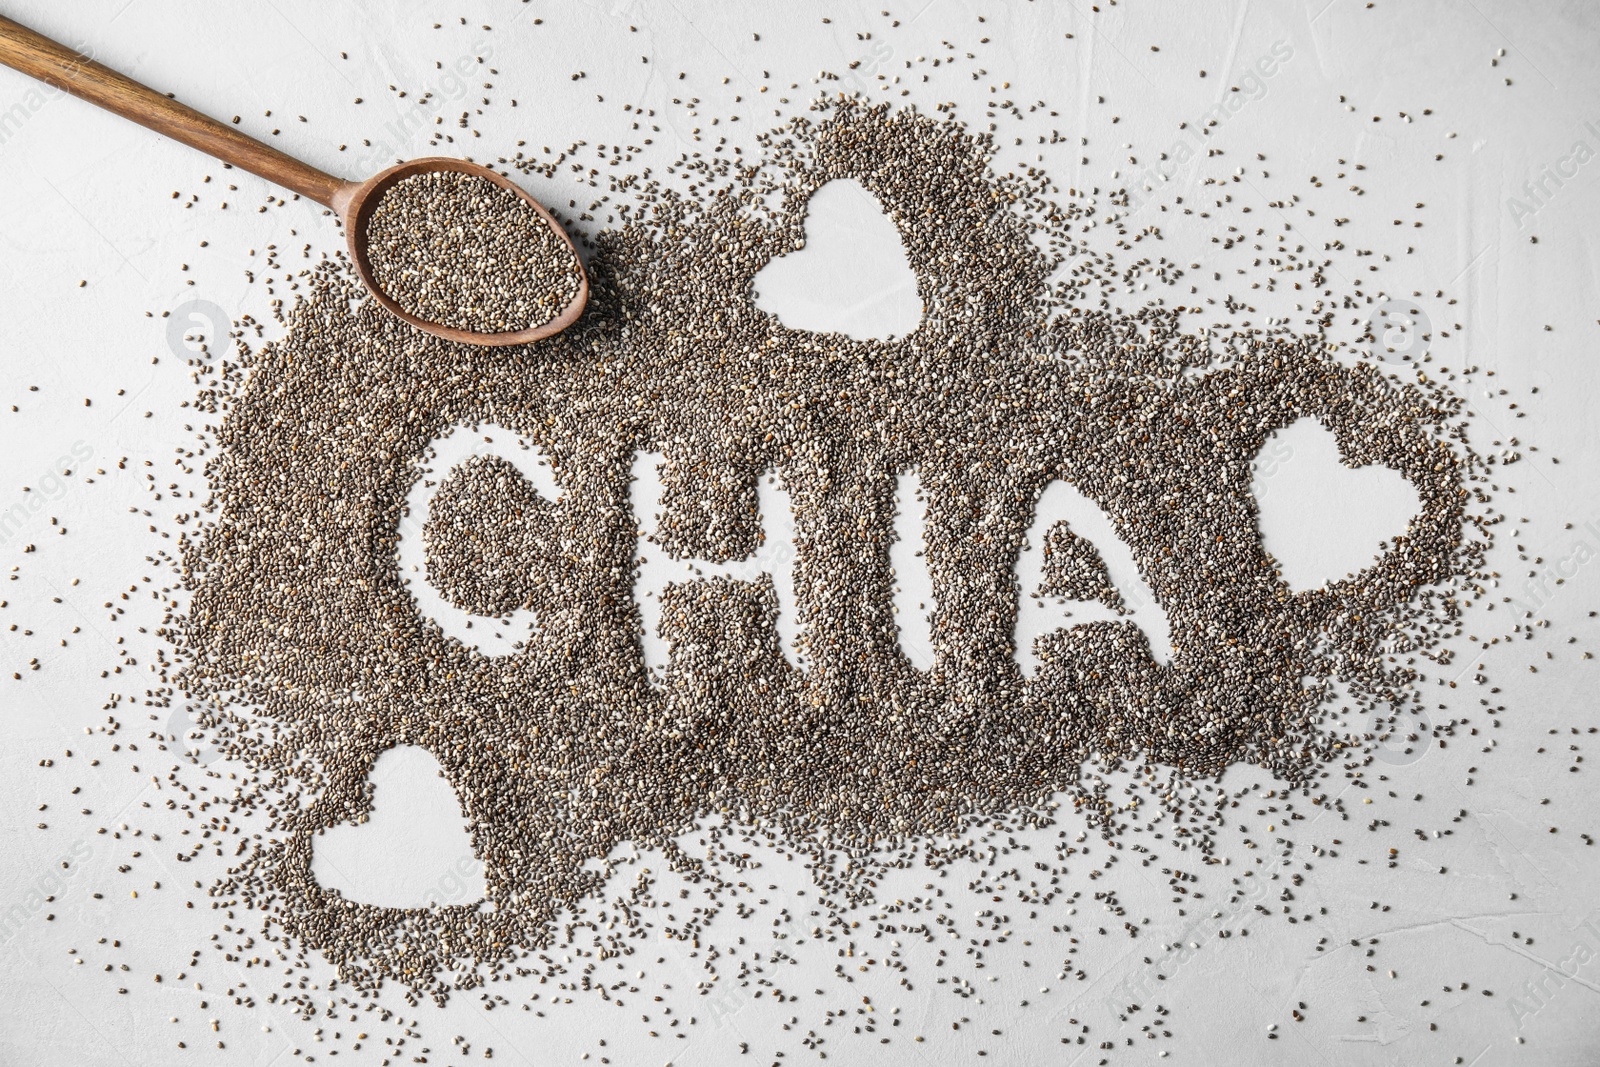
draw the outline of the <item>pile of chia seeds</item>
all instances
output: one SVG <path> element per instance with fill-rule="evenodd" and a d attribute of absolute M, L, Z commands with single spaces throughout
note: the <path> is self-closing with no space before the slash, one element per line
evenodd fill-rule
<path fill-rule="evenodd" d="M 372 275 L 379 289 L 408 312 L 429 323 L 486 334 L 516 332 L 540 326 L 559 316 L 579 294 L 582 269 L 570 245 L 524 199 L 480 176 L 439 169 L 403 178 L 383 193 L 367 224 L 367 252 Z"/>
<path fill-rule="evenodd" d="M 1156 815 L 1172 849 L 1209 855 L 1225 801 L 1207 793 L 1231 766 L 1255 764 L 1312 807 L 1338 804 L 1324 778 L 1417 707 L 1452 659 L 1464 609 L 1481 593 L 1494 518 L 1459 399 L 1440 382 L 1349 356 L 1316 332 L 1210 325 L 1200 304 L 1114 309 L 1127 277 L 1081 240 L 1094 212 L 1044 179 L 994 174 L 992 141 L 953 119 L 838 98 L 770 133 L 758 162 L 696 162 L 697 196 L 646 183 L 617 228 L 594 238 L 589 309 L 574 329 L 530 347 L 493 350 L 450 344 L 410 329 L 361 296 L 348 269 L 333 260 L 308 273 L 286 337 L 248 350 L 201 404 L 224 416 L 207 461 L 213 496 L 191 525 L 182 567 L 190 603 L 168 629 L 176 662 L 161 700 L 186 702 L 242 782 L 236 795 L 272 827 L 211 894 L 218 907 L 258 909 L 287 949 L 321 951 L 358 990 L 392 980 L 440 998 L 501 971 L 565 973 L 543 950 L 573 935 L 555 917 L 594 906 L 620 932 L 595 935 L 617 955 L 647 913 L 599 898 L 619 845 L 662 850 L 716 899 L 677 933 L 690 938 L 748 889 L 739 875 L 744 838 L 807 854 L 831 916 L 872 905 L 875 872 L 922 863 L 931 870 L 990 848 L 973 835 L 1052 825 L 1074 809 L 1110 839 Z M 420 745 L 437 759 L 460 801 L 488 885 L 486 902 L 414 910 L 365 905 L 319 885 L 310 870 L 318 833 L 371 811 L 370 768 L 394 745 Z M 1422 506 L 1370 568 L 1313 590 L 1291 590 L 1261 542 L 1251 467 L 1269 434 L 1305 416 L 1323 423 L 1350 464 L 1381 463 L 1406 477 Z M 792 330 L 752 302 L 751 279 L 767 262 L 800 248 L 810 194 L 844 176 L 876 195 L 899 231 L 924 304 L 921 326 L 893 342 Z M 1022 590 L 1013 569 L 1041 493 L 1060 479 L 1102 507 L 1170 621 L 1172 649 L 1155 649 L 1131 620 L 1071 626 L 1039 640 L 1037 673 L 1018 669 L 1012 628 Z M 781 647 L 772 579 L 710 578 L 669 589 L 661 613 L 672 656 L 662 685 L 647 675 L 636 591 L 640 529 L 671 557 L 724 563 L 749 558 L 764 537 L 756 484 L 776 473 L 793 499 L 801 658 Z M 421 197 L 374 224 L 375 245 L 412 247 L 380 281 L 432 320 L 486 330 L 527 323 L 550 287 L 507 281 L 466 300 L 482 279 L 406 236 L 438 197 Z M 897 474 L 916 471 L 928 497 L 924 556 L 934 590 L 934 663 L 913 664 L 898 645 L 889 562 Z M 430 584 L 487 625 L 517 609 L 536 612 L 539 629 L 500 655 L 466 647 L 421 611 L 396 557 L 407 524 L 421 524 Z M 425 475 L 434 441 L 490 423 L 510 429 L 549 460 L 562 491 L 552 499 L 493 456 Z M 1091 546 L 1059 526 L 1047 540 L 1047 593 L 1121 604 Z M 665 457 L 660 515 L 633 513 L 629 472 L 642 452 Z M 429 515 L 407 515 L 405 499 L 421 477 L 439 478 Z M 720 861 L 687 856 L 678 839 L 699 829 Z M 1319 272 L 1308 272 L 1322 297 L 1340 298 Z"/>

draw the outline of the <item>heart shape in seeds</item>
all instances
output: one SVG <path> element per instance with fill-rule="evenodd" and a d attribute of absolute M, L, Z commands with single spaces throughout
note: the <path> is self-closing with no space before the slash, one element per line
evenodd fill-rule
<path fill-rule="evenodd" d="M 439 762 L 423 747 L 404 745 L 387 750 L 374 761 L 367 778 L 374 787 L 372 812 L 364 823 L 334 825 L 315 839 L 312 869 L 318 883 L 325 889 L 337 889 L 348 900 L 385 907 L 407 908 L 474 904 L 485 896 L 483 866 L 476 856 L 453 788 L 443 777 Z"/>
<path fill-rule="evenodd" d="M 1388 539 L 1404 531 L 1421 506 L 1415 489 L 1397 470 L 1378 464 L 1352 468 L 1342 460 L 1335 436 L 1315 418 L 1303 418 L 1269 436 L 1253 463 L 1252 490 L 1258 505 L 1259 525 L 1267 551 L 1277 560 L 1284 581 L 1296 592 L 1315 588 L 1362 572 L 1388 547 Z"/>
<path fill-rule="evenodd" d="M 921 323 L 923 307 L 899 232 L 875 195 L 854 179 L 835 179 L 819 187 L 806 206 L 805 237 L 802 247 L 767 264 L 754 278 L 756 307 L 775 315 L 785 326 L 799 330 L 842 333 L 856 340 L 888 340 L 911 333 Z"/>

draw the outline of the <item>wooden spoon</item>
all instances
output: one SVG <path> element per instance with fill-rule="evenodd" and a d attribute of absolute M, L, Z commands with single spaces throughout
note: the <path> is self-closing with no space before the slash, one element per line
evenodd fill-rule
<path fill-rule="evenodd" d="M 412 326 L 451 341 L 484 346 L 505 346 L 534 342 L 561 332 L 577 320 L 587 302 L 588 281 L 570 237 L 545 208 L 512 181 L 485 167 L 459 159 L 435 157 L 414 160 L 388 168 L 362 182 L 347 182 L 325 173 L 198 112 L 9 19 L 0 16 L 0 62 L 8 66 L 297 193 L 332 210 L 344 223 L 350 256 L 363 283 L 383 307 Z M 404 310 L 374 282 L 367 252 L 367 226 L 384 193 L 399 181 L 429 171 L 452 171 L 480 177 L 520 197 L 564 240 L 580 275 L 577 295 L 558 316 L 540 325 L 517 331 L 483 333 L 434 324 Z"/>

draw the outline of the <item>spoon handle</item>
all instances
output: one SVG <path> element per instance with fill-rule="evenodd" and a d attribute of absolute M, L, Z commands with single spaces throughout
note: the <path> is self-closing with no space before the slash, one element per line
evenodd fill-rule
<path fill-rule="evenodd" d="M 0 15 L 0 62 L 35 78 L 288 189 L 332 209 L 335 197 L 349 184 L 247 136 L 30 29 Z"/>

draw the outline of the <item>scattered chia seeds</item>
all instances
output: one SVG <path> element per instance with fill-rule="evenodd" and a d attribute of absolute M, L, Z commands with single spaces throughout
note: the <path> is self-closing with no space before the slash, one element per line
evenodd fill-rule
<path fill-rule="evenodd" d="M 478 175 L 443 170 L 424 172 L 401 180 L 384 192 L 368 223 L 368 255 L 372 276 L 381 290 L 411 314 L 431 323 L 487 334 L 519 331 L 540 326 L 558 316 L 579 294 L 581 266 L 564 239 L 521 198 Z"/>

